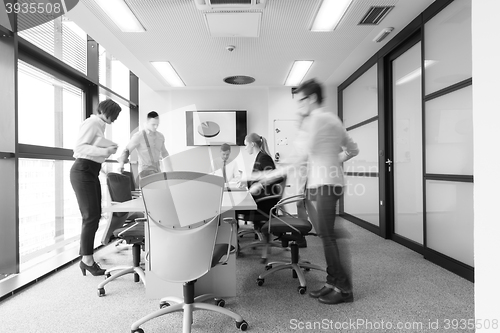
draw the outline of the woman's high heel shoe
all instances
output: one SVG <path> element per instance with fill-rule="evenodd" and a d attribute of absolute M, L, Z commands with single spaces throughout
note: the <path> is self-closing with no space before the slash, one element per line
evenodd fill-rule
<path fill-rule="evenodd" d="M 92 263 L 94 264 L 90 266 L 87 265 L 82 262 L 80 262 L 79 266 L 81 270 L 83 275 L 86 276 L 86 271 L 89 271 L 93 276 L 97 276 L 104 275 L 106 270 L 101 268 L 96 262 Z"/>

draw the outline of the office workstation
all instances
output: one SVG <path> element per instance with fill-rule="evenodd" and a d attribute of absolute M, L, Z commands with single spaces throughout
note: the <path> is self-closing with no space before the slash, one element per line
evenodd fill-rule
<path fill-rule="evenodd" d="M 237 1 L 182 0 L 173 2 L 121 1 L 139 21 L 135 32 L 123 31 L 105 6 L 112 1 L 82 0 L 66 2 L 65 14 L 42 23 L 20 10 L 0 13 L 0 91 L 1 107 L 0 180 L 5 190 L 0 205 L 3 231 L 0 236 L 0 301 L 1 331 L 44 331 L 130 331 L 130 324 L 157 310 L 162 296 L 182 297 L 182 288 L 171 288 L 149 271 L 145 235 L 126 234 L 150 223 L 130 224 L 129 214 L 146 212 L 141 196 L 139 155 L 148 157 L 148 150 L 131 150 L 123 169 L 132 173 L 130 200 L 114 201 L 107 184 L 107 175 L 121 174 L 120 157 L 134 135 L 146 133 L 155 155 L 160 154 L 160 172 L 192 171 L 219 177 L 234 177 L 222 187 L 218 241 L 241 250 L 232 252 L 196 281 L 199 293 L 214 292 L 225 298 L 226 307 L 248 321 L 248 330 L 286 332 L 304 329 L 325 319 L 340 322 L 341 318 L 396 321 L 434 321 L 452 317 L 496 319 L 490 304 L 495 292 L 491 271 L 492 254 L 497 252 L 494 204 L 486 188 L 496 185 L 491 167 L 497 163 L 496 155 L 483 151 L 495 140 L 495 115 L 490 112 L 495 83 L 488 81 L 497 68 L 493 44 L 481 37 L 496 30 L 488 16 L 500 8 L 493 0 L 348 1 L 333 29 L 313 28 L 313 22 L 326 0 L 295 0 Z M 307 294 L 323 286 L 326 272 L 301 269 L 298 274 L 287 269 L 275 272 L 269 262 L 307 261 L 326 269 L 322 238 L 310 235 L 294 255 L 287 239 L 274 234 L 267 241 L 260 228 L 275 232 L 257 212 L 258 200 L 236 178 L 250 176 L 258 156 L 248 153 L 244 138 L 254 132 L 267 140 L 270 157 L 278 169 L 294 154 L 296 138 L 301 138 L 299 108 L 307 101 L 294 92 L 300 84 L 314 78 L 324 86 L 323 109 L 338 116 L 350 137 L 359 145 L 359 154 L 343 164 L 346 189 L 337 207 L 335 222 L 345 233 L 353 266 L 354 303 L 323 304 Z M 97 297 L 96 289 L 105 279 L 81 267 L 82 216 L 70 175 L 76 159 L 73 149 L 81 122 L 99 114 L 98 106 L 105 100 L 114 100 L 122 110 L 116 120 L 103 126 L 103 138 L 117 145 L 116 152 L 106 157 L 98 177 L 102 192 L 102 214 L 92 246 L 96 263 L 104 270 L 115 268 L 124 274 L 104 285 L 105 297 Z M 196 310 L 192 331 L 237 331 L 229 319 Z M 182 331 L 183 319 L 171 315 L 141 325 L 145 332 Z M 283 197 L 295 196 L 304 184 L 296 173 L 287 177 Z M 114 215 L 125 219 L 130 230 L 108 230 Z M 22 320 L 23 312 L 37 309 L 42 319 L 37 324 Z M 228 242 L 231 225 L 222 221 L 235 217 L 241 234 Z M 290 82 L 293 67 L 307 66 L 299 80 Z M 158 115 L 154 131 L 148 129 L 148 114 L 154 110 Z M 291 201 L 285 209 L 295 217 L 303 206 Z M 228 142 L 231 156 L 224 161 L 221 147 Z M 62 321 L 52 316 L 47 309 L 66 315 Z M 208 279 L 219 272 L 230 280 Z M 260 319 L 263 313 L 272 314 L 275 320 Z M 32 299 L 45 299 L 39 310 Z M 174 72 L 178 78 L 163 77 L 164 72 Z M 104 317 L 114 317 L 115 325 L 105 322 Z M 163 143 L 169 156 L 156 146 Z M 156 143 L 155 131 L 163 135 Z M 114 236 L 103 243 L 103 235 Z"/>

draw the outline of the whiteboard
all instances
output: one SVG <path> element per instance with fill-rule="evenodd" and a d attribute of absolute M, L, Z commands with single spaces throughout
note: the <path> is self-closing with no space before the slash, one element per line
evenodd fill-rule
<path fill-rule="evenodd" d="M 298 132 L 298 123 L 296 119 L 275 119 L 274 122 L 274 150 L 275 154 L 274 158 L 276 162 L 278 162 L 290 156 L 293 152 L 293 142 Z"/>
<path fill-rule="evenodd" d="M 282 120 L 278 119 L 274 121 L 274 143 L 275 161 L 278 163 L 293 154 L 294 148 L 293 142 L 298 133 L 298 121 L 295 119 L 284 119 Z M 283 195 L 284 198 L 298 194 L 298 180 L 292 175 L 287 176 L 287 186 Z M 296 203 L 286 205 L 285 208 L 290 214 L 296 214 Z M 279 153 L 279 159 L 276 158 Z"/>

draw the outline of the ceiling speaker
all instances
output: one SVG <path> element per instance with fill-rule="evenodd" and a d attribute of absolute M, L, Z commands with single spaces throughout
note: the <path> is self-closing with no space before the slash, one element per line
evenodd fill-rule
<path fill-rule="evenodd" d="M 245 76 L 240 75 L 236 76 L 232 76 L 224 78 L 223 81 L 229 84 L 238 85 L 243 85 L 253 83 L 255 80 L 255 78 L 249 76 Z"/>

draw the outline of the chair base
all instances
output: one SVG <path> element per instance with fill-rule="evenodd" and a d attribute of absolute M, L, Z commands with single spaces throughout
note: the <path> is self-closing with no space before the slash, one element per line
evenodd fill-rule
<path fill-rule="evenodd" d="M 106 270 L 105 275 L 106 279 L 100 283 L 97 287 L 98 295 L 100 297 L 105 296 L 105 291 L 104 286 L 121 276 L 132 273 L 134 273 L 134 281 L 137 282 L 141 281 L 146 286 L 146 280 L 144 270 L 140 266 L 140 256 L 141 244 L 135 244 L 132 246 L 134 266 L 117 266 Z M 117 273 L 110 274 L 114 272 Z"/>
<path fill-rule="evenodd" d="M 184 283 L 184 300 L 177 297 L 165 297 L 160 300 L 160 309 L 149 314 L 136 321 L 131 326 L 131 333 L 142 332 L 144 331 L 139 327 L 146 322 L 163 315 L 176 312 L 183 311 L 183 333 L 190 333 L 193 320 L 193 312 L 197 310 L 206 310 L 226 315 L 234 319 L 237 327 L 244 332 L 248 328 L 248 324 L 246 322 L 240 315 L 233 312 L 222 307 L 225 303 L 220 303 L 216 301 L 219 306 L 213 304 L 201 303 L 202 302 L 215 297 L 214 295 L 210 294 L 201 295 L 194 298 L 192 296 L 194 292 L 194 282 Z"/>
<path fill-rule="evenodd" d="M 243 229 L 245 230 L 240 230 L 237 235 L 241 238 L 242 237 L 246 235 L 250 234 L 255 236 L 255 239 L 261 239 L 260 237 L 261 235 L 253 229 Z"/>
<path fill-rule="evenodd" d="M 300 294 L 304 294 L 306 290 L 306 283 L 305 276 L 303 270 L 309 270 L 313 269 L 325 272 L 327 270 L 317 265 L 306 262 L 303 261 L 299 262 L 299 250 L 298 246 L 295 241 L 290 244 L 292 257 L 290 262 L 271 262 L 266 265 L 266 272 L 260 274 L 257 280 L 257 284 L 262 287 L 265 277 L 278 271 L 286 269 L 293 269 L 293 278 L 298 278 L 300 284 L 298 288 Z"/>

